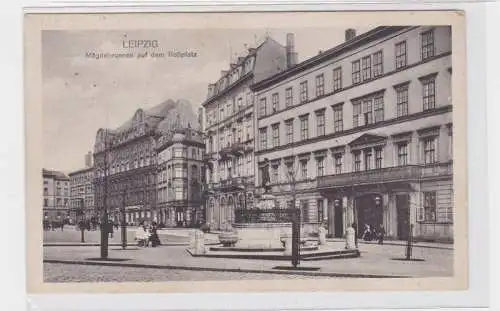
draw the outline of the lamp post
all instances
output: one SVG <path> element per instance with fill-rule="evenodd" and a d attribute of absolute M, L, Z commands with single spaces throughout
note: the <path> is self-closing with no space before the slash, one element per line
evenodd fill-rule
<path fill-rule="evenodd" d="M 107 164 L 108 158 L 108 137 L 107 130 L 104 139 L 105 139 L 104 144 L 104 173 L 102 181 L 103 185 L 103 209 L 101 223 L 101 234 L 100 253 L 101 259 L 108 259 L 108 222 L 107 199 L 107 191 L 108 163 Z"/>
<path fill-rule="evenodd" d="M 121 235 L 122 245 L 122 249 L 125 250 L 127 245 L 127 241 L 126 222 L 126 216 L 125 209 L 127 190 L 127 182 L 125 182 L 125 185 L 123 193 L 123 201 L 121 209 Z"/>
<path fill-rule="evenodd" d="M 79 208 L 78 212 L 80 217 L 79 228 L 80 226 L 81 238 L 81 243 L 85 243 L 84 232 L 85 232 L 84 219 L 84 200 L 81 198 L 80 197 L 79 204 Z"/>

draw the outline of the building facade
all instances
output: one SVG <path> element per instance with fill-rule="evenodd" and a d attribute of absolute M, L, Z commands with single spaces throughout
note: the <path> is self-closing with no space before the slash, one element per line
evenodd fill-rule
<path fill-rule="evenodd" d="M 206 220 L 213 229 L 221 229 L 231 224 L 234 220 L 234 208 L 253 207 L 254 195 L 254 139 L 255 119 L 253 94 L 249 87 L 255 83 L 286 69 L 296 60 L 296 55 L 293 50 L 293 36 L 288 36 L 289 44 L 285 47 L 269 37 L 257 47 L 248 49 L 248 53 L 229 65 L 229 69 L 222 71 L 219 80 L 215 83 L 209 84 L 207 99 L 203 104 L 205 119 L 203 123 L 203 129 L 205 134 L 206 156 L 205 154 L 207 188 L 205 194 Z"/>
<path fill-rule="evenodd" d="M 346 31 L 346 42 L 319 54 L 287 70 L 253 85 L 257 115 L 256 160 L 262 167 L 268 166 L 272 190 L 279 198 L 280 206 L 291 205 L 294 194 L 296 207 L 302 210 L 302 222 L 314 224 L 326 221 L 330 236 L 343 237 L 346 227 L 356 222 L 360 231 L 367 225 L 384 226 L 388 236 L 397 239 L 406 239 L 410 232 L 419 239 L 438 240 L 453 240 L 453 138 L 451 90 L 451 27 L 379 27 L 358 36 Z M 262 174 L 260 170 L 254 183 L 257 187 Z"/>
<path fill-rule="evenodd" d="M 94 149 L 94 160 L 95 176 L 94 180 L 95 192 L 95 202 L 99 211 L 103 211 L 105 205 L 109 216 L 115 222 L 126 221 L 130 224 L 136 224 L 143 221 L 152 221 L 157 220 L 157 190 L 156 186 L 157 160 L 156 147 L 158 138 L 170 131 L 174 123 L 181 124 L 186 127 L 190 124 L 196 124 L 197 117 L 188 101 L 181 100 L 175 101 L 169 100 L 148 110 L 139 109 L 134 113 L 133 117 L 116 129 L 100 129 L 97 133 Z"/>
<path fill-rule="evenodd" d="M 173 130 L 170 135 L 164 135 L 158 141 L 158 145 L 156 150 L 158 155 L 157 186 L 158 221 L 168 227 L 199 227 L 204 221 L 204 215 L 202 197 L 205 170 L 204 168 L 203 157 L 205 146 L 201 131 L 189 128 L 179 128 Z"/>
<path fill-rule="evenodd" d="M 42 170 L 43 180 L 43 210 L 44 220 L 53 221 L 68 221 L 70 204 L 70 181 L 67 175 L 58 171 L 44 169 Z"/>
<path fill-rule="evenodd" d="M 70 216 L 73 221 L 77 222 L 79 217 L 82 217 L 89 220 L 91 217 L 98 216 L 98 214 L 95 208 L 94 199 L 94 178 L 95 174 L 91 163 L 87 161 L 90 156 L 86 155 L 86 167 L 82 169 L 69 173 L 71 198 L 70 201 Z"/>

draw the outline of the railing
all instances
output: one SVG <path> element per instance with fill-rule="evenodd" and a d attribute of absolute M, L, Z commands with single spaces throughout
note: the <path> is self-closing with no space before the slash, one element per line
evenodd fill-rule
<path fill-rule="evenodd" d="M 453 173 L 453 163 L 451 162 L 447 162 L 445 163 L 438 163 L 430 165 L 423 166 L 422 169 L 421 174 L 422 178 L 452 175 Z"/>
<path fill-rule="evenodd" d="M 235 209 L 235 222 L 238 223 L 291 223 L 293 214 L 298 212 L 298 209 Z"/>
<path fill-rule="evenodd" d="M 394 167 L 347 173 L 318 177 L 317 185 L 319 188 L 326 187 L 345 186 L 347 185 L 352 186 L 364 184 L 370 184 L 397 181 L 405 181 L 418 179 L 421 175 L 421 166 L 409 165 L 407 166 Z"/>
<path fill-rule="evenodd" d="M 252 182 L 253 184 L 253 178 L 249 177 L 232 177 L 232 178 L 221 180 L 218 186 L 225 189 L 232 188 L 243 188 L 250 185 Z"/>
<path fill-rule="evenodd" d="M 453 175 L 453 167 L 451 162 L 447 162 L 445 163 L 438 163 L 430 165 L 412 165 L 392 167 L 363 171 L 318 177 L 317 184 L 318 188 L 330 187 L 353 186 L 365 184 L 369 184 L 404 181 L 415 181 L 422 178 Z"/>

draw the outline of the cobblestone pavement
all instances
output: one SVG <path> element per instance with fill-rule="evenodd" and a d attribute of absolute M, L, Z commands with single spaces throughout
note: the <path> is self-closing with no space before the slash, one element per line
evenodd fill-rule
<path fill-rule="evenodd" d="M 256 273 L 222 272 L 214 271 L 203 271 L 160 269 L 138 268 L 123 267 L 94 266 L 44 263 L 44 281 L 47 282 L 152 282 L 175 281 L 198 281 L 209 280 L 213 281 L 220 280 L 272 280 L 309 279 L 326 278 L 324 277 L 290 275 L 278 274 Z"/>
<path fill-rule="evenodd" d="M 300 265 L 310 267 L 319 267 L 321 272 L 325 272 L 341 274 L 364 274 L 390 276 L 426 277 L 453 276 L 453 250 L 421 248 L 415 247 L 413 251 L 414 258 L 423 259 L 423 261 L 406 261 L 394 260 L 404 258 L 404 247 L 391 245 L 360 245 L 361 257 L 357 258 L 313 261 L 302 261 Z M 267 271 L 278 265 L 291 265 L 288 261 L 255 260 L 193 257 L 188 254 L 185 246 L 164 246 L 156 248 L 143 248 L 131 247 L 126 250 L 122 250 L 118 247 L 110 247 L 109 258 L 117 258 L 130 259 L 125 263 L 161 265 L 190 268 L 235 269 L 241 269 Z M 93 258 L 99 257 L 99 247 L 68 247 L 44 247 L 44 259 L 79 261 L 83 261 Z M 331 247 L 342 248 L 342 243 L 331 242 Z M 182 274 L 188 270 L 177 270 Z"/>

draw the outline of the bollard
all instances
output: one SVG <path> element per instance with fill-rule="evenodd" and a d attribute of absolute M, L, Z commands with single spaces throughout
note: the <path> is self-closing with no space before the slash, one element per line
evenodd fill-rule
<path fill-rule="evenodd" d="M 204 233 L 200 230 L 196 230 L 194 236 L 195 234 L 194 245 L 194 250 L 195 254 L 204 254 L 205 252 L 204 237 Z"/>
<path fill-rule="evenodd" d="M 319 239 L 319 245 L 325 245 L 326 243 L 326 229 L 324 227 L 320 227 L 318 231 Z"/>
<path fill-rule="evenodd" d="M 345 238 L 346 242 L 345 249 L 354 249 L 356 248 L 355 241 L 355 232 L 354 228 L 350 227 L 348 227 L 346 231 Z"/>

